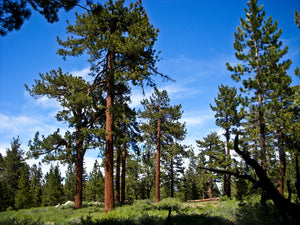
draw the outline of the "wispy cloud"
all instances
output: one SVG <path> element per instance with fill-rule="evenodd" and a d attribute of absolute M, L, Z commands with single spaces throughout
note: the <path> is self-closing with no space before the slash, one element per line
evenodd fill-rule
<path fill-rule="evenodd" d="M 80 70 L 74 70 L 69 73 L 72 74 L 72 75 L 77 77 L 81 77 L 85 80 L 90 82 L 93 81 L 93 77 L 92 77 L 89 75 L 90 71 L 90 67 L 86 67 Z"/>

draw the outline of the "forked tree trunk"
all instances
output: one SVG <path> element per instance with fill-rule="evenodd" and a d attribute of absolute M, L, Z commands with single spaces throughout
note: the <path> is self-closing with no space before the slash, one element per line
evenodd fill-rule
<path fill-rule="evenodd" d="M 76 149 L 77 147 L 77 155 L 75 163 L 76 184 L 75 203 L 75 204 L 74 208 L 77 209 L 82 208 L 82 193 L 83 181 L 82 183 L 83 177 L 83 160 L 84 156 L 83 149 L 83 142 L 81 141 L 80 140 L 77 144 Z"/>
<path fill-rule="evenodd" d="M 155 203 L 158 203 L 160 200 L 160 149 L 161 151 L 160 147 L 161 129 L 161 121 L 159 117 L 157 125 L 157 145 L 156 162 L 156 178 L 155 195 Z"/>
<path fill-rule="evenodd" d="M 118 145 L 117 150 L 116 168 L 116 189 L 115 187 L 116 191 L 115 193 L 116 195 L 116 201 L 119 202 L 120 202 L 120 167 L 121 155 L 121 151 L 120 147 L 122 146 Z"/>
<path fill-rule="evenodd" d="M 122 175 L 121 186 L 121 202 L 124 203 L 125 199 L 125 189 L 126 179 L 125 181 L 126 177 L 126 143 L 123 143 L 122 158 L 122 172 L 121 177 Z"/>
<path fill-rule="evenodd" d="M 106 144 L 105 159 L 105 202 L 104 209 L 105 213 L 115 208 L 114 196 L 113 173 L 113 155 L 114 157 L 113 150 L 113 114 L 112 110 L 113 102 L 113 92 L 112 67 L 113 53 L 109 51 L 108 56 L 108 60 L 109 76 L 107 80 L 107 84 L 106 86 L 107 90 L 106 105 L 106 133 L 105 140 Z"/>

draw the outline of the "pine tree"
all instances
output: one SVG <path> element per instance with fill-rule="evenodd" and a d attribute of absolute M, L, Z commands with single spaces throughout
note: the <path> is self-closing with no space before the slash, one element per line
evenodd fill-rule
<path fill-rule="evenodd" d="M 32 198 L 30 190 L 30 168 L 26 163 L 22 168 L 21 175 L 18 181 L 18 184 L 16 192 L 15 201 L 15 207 L 16 209 L 29 208 L 32 206 Z"/>
<path fill-rule="evenodd" d="M 138 156 L 134 155 L 129 155 L 129 153 L 127 157 L 128 159 L 126 168 L 127 172 L 127 180 L 126 191 L 127 199 L 130 201 L 139 199 L 141 195 L 141 185 L 140 176 L 141 172 L 140 159 Z"/>
<path fill-rule="evenodd" d="M 143 132 L 143 137 L 150 145 L 155 143 L 156 147 L 156 159 L 155 200 L 157 204 L 160 200 L 160 169 L 161 151 L 163 145 L 168 146 L 168 144 L 173 143 L 178 140 L 182 140 L 184 137 L 186 132 L 185 128 L 185 124 L 181 124 L 179 120 L 182 114 L 181 105 L 170 106 L 170 100 L 168 96 L 167 91 L 164 90 L 160 92 L 155 86 L 154 91 L 150 99 L 146 99 L 141 102 L 144 108 L 140 113 L 141 118 L 148 120 L 143 123 L 140 127 Z M 164 150 L 168 149 L 166 146 Z"/>
<path fill-rule="evenodd" d="M 196 140 L 197 146 L 198 147 L 200 151 L 199 155 L 204 155 L 206 159 L 205 163 L 207 168 L 219 169 L 223 169 L 224 167 L 224 162 L 226 166 L 226 164 L 224 148 L 224 144 L 220 139 L 216 132 L 212 132 L 202 139 L 204 141 Z M 215 196 L 214 189 L 214 181 L 220 177 L 210 172 L 209 179 L 209 197 L 212 198 Z"/>
<path fill-rule="evenodd" d="M 23 159 L 24 152 L 21 148 L 21 145 L 19 137 L 13 139 L 11 143 L 11 148 L 6 150 L 6 155 L 3 160 L 3 170 L 2 174 L 4 183 L 2 184 L 6 184 L 7 196 L 8 197 L 7 202 L 7 206 L 10 207 L 14 208 L 15 198 L 16 193 L 18 185 L 18 181 L 21 175 L 21 172 L 24 165 L 24 157 Z"/>
<path fill-rule="evenodd" d="M 282 62 L 278 62 L 287 52 L 288 47 L 282 48 L 282 43 L 279 39 L 282 33 L 282 30 L 277 28 L 278 21 L 273 22 L 272 17 L 270 17 L 264 21 L 265 11 L 263 11 L 263 6 L 257 6 L 257 0 L 250 0 L 247 4 L 249 9 L 245 9 L 246 13 L 246 20 L 241 18 L 241 26 L 237 28 L 238 32 L 235 35 L 234 49 L 236 50 L 236 58 L 244 63 L 232 67 L 227 62 L 227 69 L 235 73 L 232 74 L 232 78 L 237 81 L 242 81 L 243 85 L 243 91 L 247 91 L 253 94 L 250 99 L 250 103 L 254 104 L 258 103 L 258 109 L 259 133 L 260 143 L 261 165 L 266 168 L 267 153 L 266 149 L 267 123 L 265 113 L 267 109 L 266 103 L 269 90 L 274 90 L 275 86 L 274 85 L 275 81 L 278 77 L 278 73 L 281 73 L 289 68 L 291 61 L 289 60 Z M 244 75 L 247 75 L 247 79 L 241 80 Z"/>
<path fill-rule="evenodd" d="M 34 84 L 30 90 L 26 84 L 26 88 L 33 97 L 45 96 L 56 99 L 63 108 L 57 113 L 56 118 L 60 121 L 69 123 L 69 126 L 75 130 L 66 132 L 63 136 L 59 134 L 59 129 L 52 134 L 46 137 L 39 138 L 39 133 L 37 132 L 33 142 L 30 142 L 31 154 L 35 157 L 45 154 L 45 160 L 58 160 L 69 163 L 75 163 L 76 183 L 75 208 L 82 208 L 83 171 L 84 155 L 88 149 L 99 145 L 94 141 L 100 137 L 101 137 L 101 130 L 97 128 L 96 121 L 101 119 L 104 112 L 102 107 L 101 96 L 97 95 L 91 85 L 80 77 L 75 77 L 67 73 L 65 75 L 60 68 L 57 71 L 53 70 L 45 74 L 47 75 L 40 74 L 41 80 L 35 80 L 35 86 Z"/>
<path fill-rule="evenodd" d="M 65 201 L 73 201 L 76 194 L 76 179 L 75 168 L 73 163 L 69 163 L 67 168 L 65 181 L 64 186 L 64 191 Z"/>
<path fill-rule="evenodd" d="M 14 0 L 4 0 L 6 1 L 1 1 L 0 6 L 0 35 L 4 36 L 9 32 L 20 29 L 24 22 L 24 21 L 29 19 L 31 14 L 31 9 L 35 10 L 45 17 L 46 20 L 51 23 L 58 21 L 58 13 L 59 9 L 63 8 L 67 11 L 71 10 L 74 6 L 78 5 L 79 0 L 54 0 L 50 1 L 30 0 L 12 1 Z M 84 8 L 83 5 L 79 7 Z"/>
<path fill-rule="evenodd" d="M 239 95 L 237 95 L 237 89 L 226 86 L 225 87 L 222 83 L 219 87 L 219 92 L 217 98 L 214 99 L 216 106 L 210 105 L 211 109 L 217 113 L 215 113 L 216 121 L 216 125 L 222 127 L 225 131 L 224 135 L 226 139 L 226 150 L 227 170 L 230 170 L 230 160 L 231 158 L 230 153 L 231 145 L 230 140 L 230 136 L 234 131 L 240 124 L 241 116 L 238 112 L 238 108 L 241 103 L 240 98 L 242 97 Z M 224 175 L 224 190 L 223 194 L 228 196 L 230 199 L 231 195 L 230 175 L 226 174 L 228 175 Z"/>
<path fill-rule="evenodd" d="M 32 201 L 32 206 L 35 207 L 39 207 L 41 206 L 42 198 L 42 172 L 41 165 L 39 162 L 39 167 L 35 166 L 37 165 L 35 163 L 30 170 L 31 176 L 30 180 L 31 180 L 30 190 Z"/>
<path fill-rule="evenodd" d="M 4 159 L 1 153 L 0 154 L 0 202 L 3 204 L 0 204 L 0 211 L 5 211 L 8 206 L 9 200 L 8 187 L 6 182 L 3 176 L 4 168 Z"/>
<path fill-rule="evenodd" d="M 106 121 L 105 126 L 106 130 L 105 143 L 106 141 L 105 160 L 105 213 L 113 209 L 115 204 L 114 199 L 113 172 L 113 155 L 114 146 L 113 142 L 114 106 L 114 94 L 117 89 L 119 83 L 127 85 L 130 81 L 133 85 L 143 86 L 145 82 L 148 85 L 154 85 L 152 78 L 152 74 L 158 74 L 166 78 L 168 78 L 157 72 L 155 65 L 158 59 L 156 51 L 153 48 L 158 32 L 150 23 L 140 0 L 134 4 L 132 2 L 128 7 L 124 6 L 124 0 L 113 1 L 109 0 L 102 8 L 97 5 L 93 5 L 90 11 L 82 15 L 78 15 L 75 25 L 69 25 L 66 31 L 72 35 L 66 41 L 58 40 L 63 49 L 59 49 L 58 53 L 64 57 L 69 56 L 78 56 L 86 52 L 90 55 L 89 61 L 92 65 L 91 69 L 94 77 L 94 86 L 105 89 L 106 107 Z"/>
<path fill-rule="evenodd" d="M 104 199 L 104 178 L 102 173 L 100 169 L 100 166 L 97 160 L 95 160 L 94 164 L 93 169 L 89 175 L 88 178 L 86 185 L 86 191 L 85 189 L 86 195 L 86 200 L 89 201 L 101 201 L 101 203 Z"/>
<path fill-rule="evenodd" d="M 149 142 L 148 145 L 144 146 L 143 151 L 143 153 L 141 157 L 141 179 L 142 187 L 143 187 L 141 191 L 142 198 L 149 199 L 151 198 L 151 194 L 155 184 L 155 155 L 153 151 L 152 150 L 152 145 L 151 147 Z"/>
<path fill-rule="evenodd" d="M 62 178 L 57 164 L 54 168 L 51 164 L 50 170 L 45 176 L 45 184 L 43 189 L 43 193 L 42 200 L 44 206 L 53 206 L 59 204 L 64 200 L 63 191 Z"/>

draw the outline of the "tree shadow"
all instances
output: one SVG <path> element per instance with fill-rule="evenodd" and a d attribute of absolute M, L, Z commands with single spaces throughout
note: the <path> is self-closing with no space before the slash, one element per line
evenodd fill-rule
<path fill-rule="evenodd" d="M 159 216 L 151 216 L 146 214 L 138 218 L 131 218 L 127 219 L 119 218 L 109 218 L 93 220 L 92 218 L 88 216 L 85 218 L 81 218 L 79 223 L 71 224 L 74 225 L 130 225 L 185 225 L 189 224 L 194 225 L 194 224 L 201 225 L 216 225 L 214 224 L 223 225 L 234 225 L 234 223 L 226 219 L 221 217 L 211 216 L 203 214 L 199 215 L 198 214 L 184 215 L 177 215 L 171 216 L 168 220 L 168 218 L 164 219 Z"/>

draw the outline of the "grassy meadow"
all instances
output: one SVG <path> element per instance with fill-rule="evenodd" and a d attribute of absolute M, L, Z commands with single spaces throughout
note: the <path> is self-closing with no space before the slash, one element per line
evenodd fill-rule
<path fill-rule="evenodd" d="M 261 224 L 281 224 L 281 220 L 279 214 L 269 201 L 267 210 L 260 205 L 258 200 L 251 200 L 246 203 L 242 203 L 235 200 L 223 200 L 216 202 L 207 202 L 187 203 L 181 202 L 176 199 L 164 199 L 158 205 L 149 200 L 139 200 L 123 205 L 117 205 L 115 210 L 105 214 L 103 204 L 95 205 L 85 203 L 82 209 L 74 210 L 72 205 L 53 207 L 43 207 L 19 210 L 17 211 L 6 211 L 0 213 L 0 224 L 27 224 L 36 225 L 41 224 L 54 225 L 58 224 L 83 225 L 108 225 L 112 224 L 119 225 L 132 225 L 143 224 L 164 225 L 197 224 L 202 225 L 217 224 L 224 225 L 243 224 L 247 225 L 254 224 L 258 225 Z"/>

